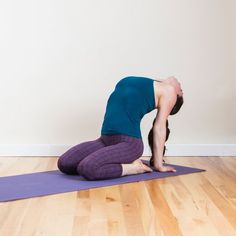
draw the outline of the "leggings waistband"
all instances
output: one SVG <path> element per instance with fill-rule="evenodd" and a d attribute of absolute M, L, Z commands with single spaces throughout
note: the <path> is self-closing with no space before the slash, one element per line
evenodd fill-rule
<path fill-rule="evenodd" d="M 141 143 L 143 142 L 141 138 L 134 137 L 122 134 L 115 134 L 113 135 L 101 135 L 101 138 L 104 143 L 107 144 L 111 145 L 114 144 L 121 142 L 130 142 L 135 143 L 133 142 L 137 143 Z"/>

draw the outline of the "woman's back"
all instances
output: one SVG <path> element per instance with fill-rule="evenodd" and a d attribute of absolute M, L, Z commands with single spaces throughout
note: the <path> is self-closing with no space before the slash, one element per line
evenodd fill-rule
<path fill-rule="evenodd" d="M 102 126 L 101 134 L 124 134 L 138 138 L 142 138 L 140 127 L 140 122 L 144 115 L 156 109 L 155 104 L 154 81 L 153 79 L 145 77 L 130 76 L 122 79 L 117 83 L 114 90 L 109 97 L 107 102 L 106 109 Z"/>

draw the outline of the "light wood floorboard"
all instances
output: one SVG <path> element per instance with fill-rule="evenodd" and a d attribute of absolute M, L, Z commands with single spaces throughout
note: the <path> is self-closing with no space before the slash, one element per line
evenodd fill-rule
<path fill-rule="evenodd" d="M 236 157 L 165 157 L 168 163 L 206 169 L 208 171 L 166 178 L 151 180 L 120 185 L 66 193 L 0 203 L 0 236 L 30 235 L 67 236 L 73 235 L 110 236 L 116 235 L 123 236 L 146 235 L 150 236 L 158 235 L 177 236 L 181 235 L 188 236 L 236 236 Z M 57 157 L 0 157 L 0 176 L 4 176 L 58 169 L 56 168 Z M 143 160 L 149 157 L 142 157 Z"/>

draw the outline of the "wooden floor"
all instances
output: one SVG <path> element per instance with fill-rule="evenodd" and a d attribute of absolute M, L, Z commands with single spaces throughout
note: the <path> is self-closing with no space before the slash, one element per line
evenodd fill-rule
<path fill-rule="evenodd" d="M 208 171 L 179 176 L 120 185 L 47 196 L 9 202 L 0 203 L 0 235 L 4 236 L 23 235 L 21 236 L 36 235 L 62 236 L 79 235 L 103 236 L 110 235 L 128 236 L 159 235 L 176 236 L 180 235 L 193 236 L 231 236 L 236 235 L 236 157 L 165 157 L 168 163 L 177 164 L 206 169 Z M 0 176 L 20 174 L 56 169 L 57 157 L 0 157 Z"/>

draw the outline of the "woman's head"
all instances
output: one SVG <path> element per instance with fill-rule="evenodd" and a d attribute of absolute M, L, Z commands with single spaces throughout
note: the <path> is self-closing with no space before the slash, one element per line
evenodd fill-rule
<path fill-rule="evenodd" d="M 177 99 L 175 104 L 172 109 L 170 113 L 170 115 L 174 115 L 175 114 L 179 111 L 182 106 L 184 101 L 183 100 L 183 96 L 179 96 L 177 93 Z"/>
<path fill-rule="evenodd" d="M 173 115 L 177 113 L 180 109 L 183 104 L 183 92 L 181 86 L 181 85 L 177 79 L 175 77 L 171 76 L 172 77 L 169 77 L 163 80 L 164 81 L 158 81 L 165 84 L 168 84 L 174 87 L 177 94 L 177 99 L 175 104 L 172 109 L 170 113 L 170 115 Z"/>

